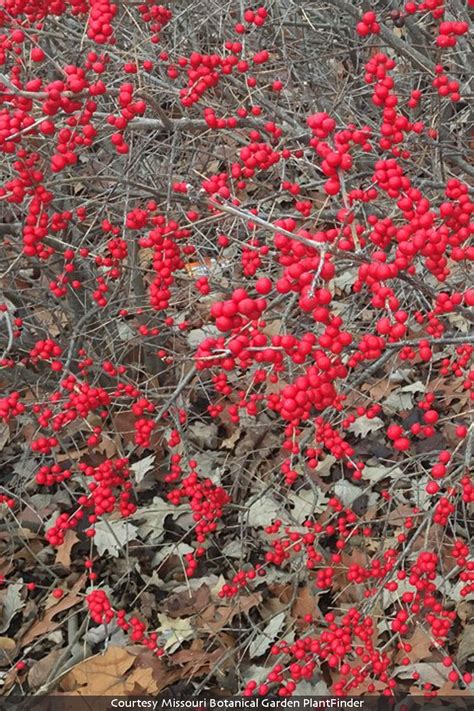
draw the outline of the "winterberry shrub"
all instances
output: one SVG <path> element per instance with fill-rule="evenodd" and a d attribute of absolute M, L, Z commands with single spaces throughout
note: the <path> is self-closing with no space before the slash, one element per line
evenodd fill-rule
<path fill-rule="evenodd" d="M 0 415 L 3 470 L 0 498 L 9 535 L 1 537 L 2 594 L 13 596 L 10 637 L 21 631 L 13 653 L 1 659 L 4 688 L 36 689 L 28 670 L 59 641 L 35 633 L 33 609 L 65 629 L 68 609 L 75 608 L 90 652 L 101 652 L 112 640 L 145 646 L 174 680 L 187 652 L 211 655 L 183 673 L 194 691 L 214 689 L 218 673 L 239 666 L 233 693 L 288 696 L 301 691 L 333 694 L 464 693 L 472 679 L 461 641 L 474 589 L 474 564 L 468 549 L 474 488 L 469 472 L 472 447 L 473 355 L 472 137 L 469 133 L 469 26 L 474 3 L 457 0 L 361 4 L 352 0 L 256 4 L 94 0 L 4 0 L 0 8 L 0 289 Z"/>

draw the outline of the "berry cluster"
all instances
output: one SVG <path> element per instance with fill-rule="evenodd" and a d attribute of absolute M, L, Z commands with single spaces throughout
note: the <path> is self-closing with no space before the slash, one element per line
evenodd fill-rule
<path fill-rule="evenodd" d="M 127 458 L 107 460 L 95 468 L 80 461 L 78 468 L 80 474 L 94 480 L 87 484 L 88 494 L 80 495 L 77 500 L 79 507 L 73 514 L 63 513 L 59 515 L 54 524 L 46 533 L 47 540 L 56 547 L 63 543 L 65 532 L 78 526 L 87 511 L 91 511 L 86 518 L 90 527 L 86 532 L 91 538 L 95 535 L 94 524 L 98 522 L 104 514 L 111 513 L 117 509 L 122 517 L 127 517 L 133 514 L 137 507 L 132 501 L 130 474 Z M 48 472 L 42 473 L 43 485 L 50 486 L 60 480 L 71 479 L 71 472 L 59 479 Z"/>
<path fill-rule="evenodd" d="M 98 626 L 115 624 L 135 642 L 161 655 L 153 609 L 146 620 L 143 580 L 167 580 L 157 598 L 200 571 L 224 575 L 218 596 L 230 608 L 241 593 L 256 601 L 273 593 L 282 570 L 319 594 L 312 611 L 296 615 L 293 637 L 274 639 L 266 681 L 249 680 L 243 694 L 290 696 L 319 670 L 335 695 L 405 692 L 404 666 L 410 690 L 434 696 L 440 684 L 427 682 L 414 666 L 413 634 L 422 627 L 430 639 L 429 655 L 446 668 L 446 690 L 458 694 L 472 679 L 469 671 L 453 662 L 462 621 L 459 602 L 474 591 L 474 568 L 463 529 L 474 488 L 467 469 L 472 438 L 468 409 L 474 398 L 473 348 L 470 333 L 474 292 L 469 283 L 474 202 L 465 177 L 469 172 L 461 90 L 470 80 L 463 63 L 468 25 L 466 12 L 439 0 L 410 1 L 397 8 L 360 9 L 352 0 L 325 5 L 327 24 L 305 26 L 290 2 L 283 23 L 268 6 L 199 8 L 185 2 L 178 12 L 153 0 L 121 3 L 109 0 L 4 0 L 0 9 L 0 108 L 2 287 L 7 293 L 0 307 L 1 437 L 6 470 L 0 500 L 12 526 L 29 519 L 38 502 L 49 501 L 42 570 L 32 571 L 28 556 L 9 555 L 6 585 L 20 577 L 36 606 L 64 599 L 69 583 L 56 581 L 72 540 L 71 572 L 85 566 L 84 612 Z M 186 548 L 177 566 L 143 556 L 143 525 L 128 526 L 139 538 L 113 571 L 101 550 L 96 524 L 134 516 L 156 495 L 188 513 L 161 532 L 160 549 L 176 535 Z M 243 548 L 240 536 L 251 528 L 246 498 L 264 485 L 279 511 L 264 506 L 250 545 Z M 6 677 L 31 685 L 25 660 L 16 658 Z M 34 459 L 32 482 L 18 476 L 17 453 Z M 151 456 L 156 464 L 144 482 L 132 476 L 134 465 Z M 350 37 L 352 50 L 335 63 L 328 50 Z M 315 111 L 313 86 L 324 86 L 324 111 Z M 196 419 L 215 434 L 200 438 L 193 429 Z M 318 499 L 310 510 L 297 502 L 309 492 Z M 259 625 L 258 601 L 251 622 Z M 222 455 L 225 465 L 209 472 Z M 23 650 L 35 660 L 36 646 Z"/>
<path fill-rule="evenodd" d="M 356 28 L 357 33 L 362 37 L 364 37 L 370 34 L 378 34 L 380 31 L 380 26 L 377 20 L 376 15 L 373 11 L 369 11 L 364 13 L 361 21 L 357 23 Z"/>

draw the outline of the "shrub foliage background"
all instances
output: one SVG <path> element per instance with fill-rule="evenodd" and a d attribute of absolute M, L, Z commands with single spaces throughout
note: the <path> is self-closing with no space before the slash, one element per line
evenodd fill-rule
<path fill-rule="evenodd" d="M 473 568 L 468 549 L 473 497 L 469 468 L 472 445 L 473 336 L 471 157 L 469 24 L 473 2 L 427 0 L 421 3 L 274 0 L 256 7 L 240 3 L 79 0 L 4 0 L 0 9 L 1 290 L 0 339 L 1 500 L 0 565 L 3 574 L 0 673 L 4 692 L 156 693 L 166 688 L 251 694 L 469 693 Z"/>

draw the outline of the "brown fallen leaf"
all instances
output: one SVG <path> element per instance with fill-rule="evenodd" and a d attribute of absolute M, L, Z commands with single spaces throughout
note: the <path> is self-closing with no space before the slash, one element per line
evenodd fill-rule
<path fill-rule="evenodd" d="M 471 624 L 466 626 L 460 638 L 458 648 L 457 655 L 456 659 L 457 663 L 460 667 L 464 665 L 464 663 L 474 655 L 474 625 Z"/>
<path fill-rule="evenodd" d="M 403 679 L 409 679 L 413 678 L 413 673 L 417 671 L 421 683 L 429 683 L 441 688 L 448 680 L 448 670 L 442 663 L 438 662 L 434 663 L 421 662 L 403 666 L 395 667 L 393 671 L 393 677 L 397 676 Z"/>
<path fill-rule="evenodd" d="M 227 650 L 221 648 L 210 652 L 204 649 L 204 644 L 203 640 L 194 640 L 190 648 L 184 649 L 173 655 L 172 660 L 173 665 L 182 667 L 181 678 L 193 678 L 198 677 L 209 672 L 225 657 Z M 230 657 L 227 663 L 231 663 Z"/>
<path fill-rule="evenodd" d="M 171 596 L 165 600 L 165 610 L 170 618 L 179 618 L 195 614 L 202 610 L 210 601 L 210 591 L 208 586 L 203 583 L 197 590 L 183 591 Z"/>
<path fill-rule="evenodd" d="M 318 605 L 319 596 L 313 592 L 313 588 L 308 585 L 299 589 L 297 596 L 292 609 L 292 616 L 295 618 L 301 623 L 306 615 L 310 615 L 314 617 L 320 617 L 320 611 Z"/>
<path fill-rule="evenodd" d="M 346 573 L 350 566 L 357 564 L 363 567 L 367 566 L 367 552 L 359 548 L 353 548 L 349 553 L 343 552 L 341 556 L 341 563 L 334 567 L 334 589 L 338 591 L 338 600 L 345 603 L 359 603 L 364 597 L 364 587 L 361 585 L 355 585 L 347 586 L 347 582 Z"/>
<path fill-rule="evenodd" d="M 411 645 L 411 649 L 408 653 L 400 649 L 395 659 L 396 664 L 401 664 L 403 658 L 407 657 L 412 663 L 427 659 L 431 656 L 431 651 L 432 639 L 426 631 L 420 627 L 417 627 L 411 638 L 407 639 L 407 642 Z"/>
<path fill-rule="evenodd" d="M 65 534 L 64 538 L 64 542 L 58 547 L 55 560 L 55 563 L 63 565 L 65 568 L 69 568 L 71 563 L 71 554 L 73 546 L 79 541 L 79 539 L 75 531 L 68 529 Z"/>
<path fill-rule="evenodd" d="M 117 696 L 143 694 L 158 694 L 166 688 L 182 678 L 182 670 L 169 668 L 164 660 L 159 658 L 151 652 L 133 644 L 125 650 L 117 649 L 126 652 L 130 659 L 123 654 L 124 665 L 131 662 L 131 666 L 125 670 L 123 677 L 119 679 L 121 661 L 119 659 L 119 666 L 114 668 L 112 676 L 107 673 L 108 678 L 112 685 L 107 691 L 108 696 L 112 693 Z M 91 690 L 88 685 L 83 685 L 72 691 L 59 692 L 59 695 L 90 696 L 96 693 L 96 683 L 94 680 L 94 686 Z M 80 664 L 80 673 L 89 674 L 87 664 L 92 665 L 99 657 L 92 657 Z M 117 679 L 113 680 L 116 672 Z M 81 676 L 79 680 L 84 680 Z M 101 658 L 103 660 L 106 655 Z"/>
<path fill-rule="evenodd" d="M 6 637 L 2 636 L 1 638 L 0 636 L 0 650 L 9 651 L 13 650 L 15 648 L 16 644 L 14 640 L 8 637 Z"/>
<path fill-rule="evenodd" d="M 212 605 L 205 609 L 198 617 L 196 623 L 196 628 L 201 624 L 214 633 L 218 633 L 237 615 L 247 612 L 253 607 L 259 604 L 262 600 L 262 595 L 258 593 L 254 593 L 247 596 L 243 596 L 237 600 L 230 606 L 218 606 Z"/>
<path fill-rule="evenodd" d="M 56 458 L 56 462 L 61 463 L 65 462 L 67 463 L 81 459 L 84 455 L 88 453 L 87 448 L 78 449 L 74 448 L 69 448 L 67 452 L 63 453 L 57 453 Z"/>
<path fill-rule="evenodd" d="M 468 621 L 472 619 L 474 615 L 474 604 L 470 601 L 463 599 L 457 603 L 456 607 L 456 611 L 459 618 L 464 625 L 468 624 Z"/>
<path fill-rule="evenodd" d="M 6 673 L 2 680 L 3 682 L 1 692 L 4 697 L 8 691 L 14 686 L 18 679 L 18 672 L 15 666 Z"/>
<path fill-rule="evenodd" d="M 240 428 L 238 428 L 233 432 L 226 438 L 221 441 L 220 446 L 221 449 L 226 449 L 233 450 L 234 446 L 238 441 L 241 436 L 241 432 Z"/>
<path fill-rule="evenodd" d="M 13 657 L 14 658 L 17 645 L 14 639 L 7 637 L 0 637 L 0 665 L 5 666 L 11 666 Z"/>
<path fill-rule="evenodd" d="M 3 557 L 0 560 L 0 574 L 4 577 L 8 576 L 12 569 L 13 569 L 13 565 L 10 559 Z M 11 540 L 11 534 L 7 534 L 4 540 Z M 26 551 L 26 549 L 21 549 L 22 551 Z"/>
<path fill-rule="evenodd" d="M 287 605 L 293 597 L 294 590 L 292 585 L 288 584 L 273 584 L 268 587 L 270 593 L 284 604 Z"/>
<path fill-rule="evenodd" d="M 134 424 L 136 419 L 131 410 L 116 414 L 113 418 L 113 425 L 116 432 L 120 435 L 125 446 L 134 442 Z"/>
<path fill-rule="evenodd" d="M 145 693 L 150 695 L 158 692 L 159 684 L 153 674 L 153 670 L 150 666 L 145 668 L 134 668 L 124 681 L 124 686 L 127 694 Z"/>
<path fill-rule="evenodd" d="M 157 687 L 155 693 L 159 693 L 174 683 L 182 678 L 182 671 L 178 668 L 170 669 L 164 659 L 159 658 L 149 650 L 137 647 L 137 655 L 135 665 L 136 669 L 152 669 L 153 677 Z M 131 647 L 128 651 L 135 651 L 135 647 Z"/>
<path fill-rule="evenodd" d="M 33 689 L 38 689 L 45 683 L 54 666 L 63 653 L 64 649 L 54 649 L 44 657 L 32 663 L 28 673 L 28 680 L 29 686 Z"/>
<path fill-rule="evenodd" d="M 28 645 L 36 638 L 57 629 L 62 623 L 60 622 L 53 622 L 53 618 L 60 613 L 65 611 L 73 607 L 79 603 L 83 603 L 83 596 L 78 594 L 86 581 L 86 576 L 84 573 L 76 582 L 69 592 L 59 600 L 52 599 L 55 604 L 51 604 L 47 609 L 42 619 L 38 620 L 27 630 L 20 643 L 22 647 Z"/>
<path fill-rule="evenodd" d="M 75 695 L 95 696 L 110 695 L 125 695 L 127 691 L 124 678 L 125 674 L 134 664 L 135 656 L 121 647 L 110 646 L 103 655 L 96 655 L 87 659 L 73 667 L 60 681 L 60 689 Z"/>

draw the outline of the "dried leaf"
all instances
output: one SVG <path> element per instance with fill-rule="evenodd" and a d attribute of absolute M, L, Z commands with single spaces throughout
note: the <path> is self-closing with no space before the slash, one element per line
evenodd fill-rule
<path fill-rule="evenodd" d="M 354 434 L 360 436 L 365 436 L 369 433 L 376 431 L 382 428 L 384 425 L 383 421 L 379 417 L 369 418 L 365 415 L 357 418 L 348 428 L 349 431 Z"/>
<path fill-rule="evenodd" d="M 140 483 L 143 480 L 147 473 L 153 469 L 155 457 L 155 454 L 151 454 L 143 459 L 134 463 L 130 468 L 134 473 L 134 479 L 136 483 Z"/>
<path fill-rule="evenodd" d="M 22 647 L 26 646 L 36 638 L 57 629 L 62 623 L 60 622 L 52 622 L 55 616 L 73 607 L 77 604 L 83 602 L 83 596 L 77 594 L 79 590 L 83 587 L 86 580 L 86 575 L 82 575 L 77 581 L 69 592 L 59 600 L 51 596 L 50 601 L 50 605 L 42 619 L 34 622 L 21 640 Z"/>
<path fill-rule="evenodd" d="M 316 470 L 317 474 L 322 477 L 329 476 L 331 472 L 332 467 L 336 461 L 336 458 L 331 454 L 325 456 L 323 460 L 318 463 Z"/>
<path fill-rule="evenodd" d="M 134 443 L 135 436 L 134 431 L 134 424 L 136 419 L 132 411 L 124 411 L 113 416 L 113 425 L 114 429 L 119 435 L 124 445 L 128 445 Z"/>
<path fill-rule="evenodd" d="M 223 555 L 230 558 L 241 559 L 245 556 L 246 546 L 245 541 L 242 541 L 239 539 L 235 540 L 231 540 L 223 547 L 222 552 Z"/>
<path fill-rule="evenodd" d="M 202 449 L 209 449 L 213 450 L 218 448 L 218 436 L 217 438 L 218 428 L 215 422 L 208 423 L 198 422 L 191 423 L 188 434 L 189 440 L 199 448 Z"/>
<path fill-rule="evenodd" d="M 119 338 L 123 342 L 128 342 L 132 340 L 136 337 L 136 334 L 132 327 L 126 322 L 118 319 L 116 326 Z"/>
<path fill-rule="evenodd" d="M 467 625 L 464 630 L 460 638 L 459 643 L 457 654 L 457 663 L 460 667 L 468 660 L 472 659 L 474 656 L 474 625 Z"/>
<path fill-rule="evenodd" d="M 136 678 L 134 674 L 135 669 L 140 670 L 152 669 L 153 679 L 156 684 L 155 694 L 159 693 L 168 686 L 172 684 L 176 681 L 182 678 L 182 674 L 181 669 L 170 669 L 164 660 L 157 657 L 154 653 L 147 650 L 145 651 L 141 648 L 137 648 L 138 653 L 136 659 L 135 665 L 131 675 L 132 679 Z M 150 678 L 148 674 L 146 678 Z M 135 648 L 130 649 L 134 651 Z M 149 693 L 154 693 L 150 691 Z"/>
<path fill-rule="evenodd" d="M 298 694 L 302 696 L 331 696 L 330 691 L 326 683 L 323 679 L 315 680 L 310 682 L 303 679 L 303 680 L 298 683 Z"/>
<path fill-rule="evenodd" d="M 79 539 L 75 531 L 68 529 L 65 534 L 63 543 L 58 547 L 56 552 L 55 563 L 63 565 L 65 568 L 69 568 L 71 564 L 71 554 L 73 546 L 79 541 Z"/>
<path fill-rule="evenodd" d="M 8 651 L 12 651 L 16 646 L 16 641 L 8 637 L 0 637 L 0 650 Z"/>
<path fill-rule="evenodd" d="M 18 611 L 22 609 L 25 603 L 21 595 L 24 586 L 22 582 L 8 584 L 6 591 L 2 591 L 2 597 L 0 601 L 1 606 L 0 627 L 0 633 L 5 632 L 8 628 L 12 619 Z"/>
<path fill-rule="evenodd" d="M 253 607 L 259 604 L 263 597 L 258 593 L 253 593 L 249 595 L 240 597 L 230 606 L 210 606 L 200 613 L 196 622 L 196 627 L 201 625 L 214 633 L 219 633 L 226 625 L 230 623 L 235 616 L 248 612 Z"/>
<path fill-rule="evenodd" d="M 367 480 L 373 483 L 376 483 L 387 477 L 394 479 L 399 478 L 402 474 L 402 470 L 398 467 L 385 467 L 381 465 L 374 466 L 366 466 L 363 471 L 363 478 L 365 482 Z"/>
<path fill-rule="evenodd" d="M 143 539 L 149 538 L 151 542 L 160 540 L 163 534 L 166 517 L 173 514 L 173 520 L 176 522 L 178 515 L 190 510 L 185 504 L 176 506 L 169 502 L 159 497 L 154 497 L 152 504 L 139 508 L 133 516 L 133 520 L 140 521 L 138 528 Z"/>
<path fill-rule="evenodd" d="M 299 589 L 296 599 L 293 605 L 292 612 L 292 617 L 302 619 L 307 615 L 311 615 L 312 617 L 316 617 L 320 615 L 318 604 L 319 596 L 315 595 L 311 586 L 306 585 L 306 586 Z"/>
<path fill-rule="evenodd" d="M 294 520 L 301 524 L 309 517 L 313 517 L 315 513 L 322 513 L 326 508 L 328 499 L 320 489 L 317 490 L 309 489 L 296 492 L 291 492 L 288 497 L 293 506 L 292 516 Z M 284 512 L 280 511 L 280 518 L 284 519 Z"/>
<path fill-rule="evenodd" d="M 454 313 L 450 313 L 446 315 L 447 320 L 455 327 L 456 331 L 466 334 L 468 334 L 470 330 L 470 326 L 466 318 L 460 314 Z"/>
<path fill-rule="evenodd" d="M 204 649 L 204 644 L 202 640 L 194 640 L 190 648 L 181 650 L 173 655 L 172 660 L 173 666 L 181 666 L 181 678 L 192 678 L 208 672 L 215 667 L 218 662 L 220 662 L 220 669 L 221 673 L 225 669 L 222 649 L 216 649 L 211 652 Z M 230 658 L 226 664 L 231 664 Z"/>
<path fill-rule="evenodd" d="M 421 683 L 430 683 L 438 687 L 442 687 L 448 679 L 449 670 L 441 662 L 437 663 L 431 663 L 421 662 L 403 666 L 399 666 L 394 669 L 393 675 L 402 678 L 412 679 L 414 671 L 420 675 L 419 679 Z"/>
<path fill-rule="evenodd" d="M 232 449 L 239 439 L 241 435 L 241 430 L 237 427 L 231 435 L 223 440 L 222 441 L 220 446 L 224 449 Z"/>
<path fill-rule="evenodd" d="M 156 567 L 164 561 L 173 555 L 182 557 L 183 556 L 194 551 L 194 550 L 190 545 L 183 542 L 180 543 L 165 545 L 161 547 L 154 556 L 152 560 L 152 565 Z"/>
<path fill-rule="evenodd" d="M 174 619 L 163 613 L 159 613 L 158 617 L 160 625 L 158 630 L 160 637 L 160 644 L 168 653 L 172 653 L 185 641 L 192 638 L 195 632 L 192 624 L 190 618 L 183 618 Z"/>
<path fill-rule="evenodd" d="M 258 657 L 263 655 L 275 640 L 283 626 L 286 616 L 285 612 L 281 612 L 273 617 L 261 633 L 254 638 L 249 648 L 249 655 L 251 659 Z"/>
<path fill-rule="evenodd" d="M 404 593 L 413 592 L 414 589 L 407 578 L 403 580 L 397 581 L 397 590 L 389 590 L 386 588 L 383 589 L 382 594 L 382 604 L 384 609 L 386 609 L 392 605 L 396 603 L 401 603 L 401 598 Z"/>
<path fill-rule="evenodd" d="M 281 517 L 282 511 L 282 506 L 269 495 L 259 495 L 252 499 L 247 513 L 244 513 L 244 519 L 249 526 L 254 527 L 261 527 L 268 526 L 274 520 Z"/>
<path fill-rule="evenodd" d="M 335 287 L 346 293 L 350 293 L 353 284 L 356 279 L 357 270 L 349 268 L 344 270 L 333 279 L 333 283 Z"/>
<path fill-rule="evenodd" d="M 212 324 L 205 324 L 202 328 L 198 329 L 193 329 L 189 331 L 187 337 L 189 345 L 193 348 L 197 348 L 202 342 L 205 338 L 218 336 L 220 333 L 216 327 Z"/>
<path fill-rule="evenodd" d="M 361 489 L 350 482 L 346 480 L 342 479 L 337 481 L 334 487 L 334 493 L 336 497 L 340 499 L 344 506 L 350 507 L 353 502 L 361 495 Z"/>
<path fill-rule="evenodd" d="M 187 615 L 191 615 L 195 614 L 204 608 L 210 602 L 210 592 L 209 588 L 206 584 L 202 584 L 197 590 L 184 590 L 169 597 L 165 602 L 166 611 L 169 616 L 173 618 L 183 617 Z"/>
<path fill-rule="evenodd" d="M 265 682 L 267 678 L 269 671 L 268 667 L 264 666 L 252 665 L 247 668 L 248 669 L 243 669 L 243 677 L 242 677 L 244 684 L 251 680 L 255 680 L 259 684 Z"/>
<path fill-rule="evenodd" d="M 411 645 L 410 651 L 406 652 L 404 650 L 400 650 L 396 658 L 396 662 L 400 663 L 403 657 L 407 657 L 412 662 L 416 663 L 431 656 L 431 652 L 432 640 L 429 634 L 421 627 L 417 627 L 411 638 L 407 639 L 407 643 Z"/>
<path fill-rule="evenodd" d="M 102 555 L 107 551 L 114 557 L 118 557 L 128 542 L 136 538 L 137 527 L 126 520 L 118 520 L 114 521 L 100 521 L 95 527 L 96 532 L 93 540 L 99 554 Z"/>
<path fill-rule="evenodd" d="M 123 677 L 128 670 L 132 667 L 135 657 L 124 649 L 118 647 L 110 646 L 104 654 L 91 657 L 72 668 L 63 678 L 60 683 L 60 687 L 64 691 L 90 696 L 121 695 L 121 690 L 125 688 Z"/>
<path fill-rule="evenodd" d="M 384 409 L 395 412 L 401 412 L 399 411 L 409 410 L 413 407 L 415 394 L 425 392 L 425 385 L 419 381 L 408 385 L 407 385 L 393 392 L 384 400 L 383 405 Z"/>
<path fill-rule="evenodd" d="M 30 668 L 28 674 L 28 683 L 32 689 L 38 689 L 45 683 L 55 664 L 64 652 L 62 649 L 53 649 L 50 653 L 33 663 Z"/>
<path fill-rule="evenodd" d="M 2 667 L 5 666 L 11 667 L 14 658 L 16 653 L 17 644 L 15 640 L 8 637 L 0 637 L 0 664 Z"/>
<path fill-rule="evenodd" d="M 131 694 L 135 694 L 138 692 L 144 692 L 148 694 L 156 694 L 159 688 L 159 684 L 155 678 L 151 667 L 147 667 L 145 668 L 134 668 L 124 681 L 124 685 L 127 693 Z"/>

